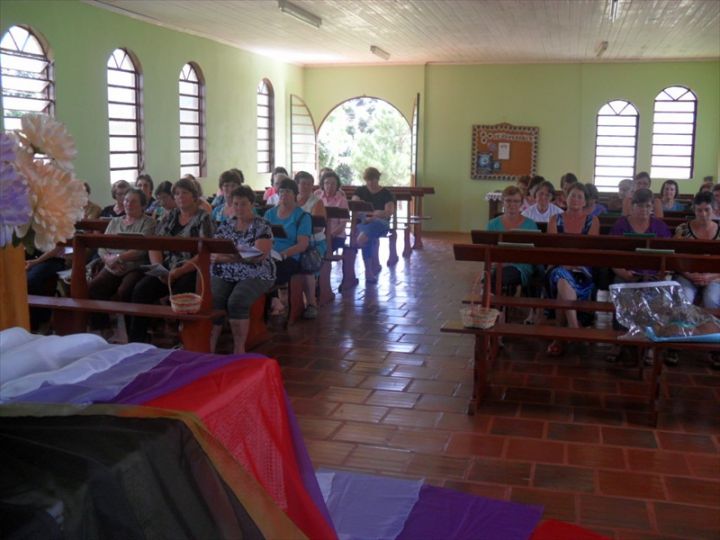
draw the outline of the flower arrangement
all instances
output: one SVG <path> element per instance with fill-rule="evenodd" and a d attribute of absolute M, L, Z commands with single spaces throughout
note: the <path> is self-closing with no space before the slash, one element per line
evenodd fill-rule
<path fill-rule="evenodd" d="M 74 235 L 74 225 L 83 215 L 83 209 L 87 202 L 87 195 L 82 181 L 74 176 L 72 161 L 77 153 L 74 141 L 63 124 L 46 115 L 26 114 L 21 119 L 22 128 L 11 135 L 0 134 L 0 193 L 0 246 L 24 244 L 30 252 L 36 248 L 46 252 L 53 249 L 58 242 L 63 242 Z"/>

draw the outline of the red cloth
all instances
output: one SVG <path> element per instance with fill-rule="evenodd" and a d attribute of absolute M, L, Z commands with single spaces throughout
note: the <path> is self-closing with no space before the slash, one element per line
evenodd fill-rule
<path fill-rule="evenodd" d="M 311 538 L 332 539 L 337 537 L 331 525 L 326 521 L 303 485 L 295 456 L 285 403 L 284 392 L 279 366 L 274 360 L 254 359 L 228 365 L 175 391 L 145 403 L 148 406 L 194 412 L 204 423 L 208 429 L 257 480 L 300 529 Z"/>
<path fill-rule="evenodd" d="M 534 530 L 530 540 L 610 540 L 606 537 L 578 526 L 568 523 L 551 519 L 543 522 Z"/>

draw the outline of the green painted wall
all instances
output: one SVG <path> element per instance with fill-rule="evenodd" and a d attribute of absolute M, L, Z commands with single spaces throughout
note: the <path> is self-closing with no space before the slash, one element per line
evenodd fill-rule
<path fill-rule="evenodd" d="M 276 163 L 285 165 L 289 160 L 289 94 L 302 92 L 303 68 L 278 62 L 205 39 L 156 26 L 75 1 L 58 0 L 50 1 L 40 0 L 26 1 L 4 0 L 0 5 L 0 33 L 15 24 L 29 25 L 48 40 L 55 63 L 56 89 L 56 117 L 65 123 L 75 138 L 79 153 L 75 163 L 77 175 L 93 186 L 93 200 L 109 203 L 108 149 L 105 66 L 109 55 L 115 48 L 124 47 L 134 52 L 140 61 L 144 80 L 145 154 L 146 169 L 156 181 L 175 180 L 179 177 L 179 159 L 177 83 L 181 67 L 189 61 L 195 61 L 201 68 L 206 79 L 208 176 L 203 182 L 207 194 L 215 192 L 218 175 L 227 168 L 238 167 L 244 171 L 248 183 L 258 188 L 268 185 L 269 174 L 255 174 L 255 113 L 257 84 L 265 76 L 274 85 L 276 102 Z"/>
<path fill-rule="evenodd" d="M 488 218 L 484 194 L 506 186 L 502 182 L 470 180 L 471 131 L 473 124 L 492 124 L 502 122 L 540 127 L 538 172 L 558 185 L 561 174 L 572 171 L 585 181 L 591 180 L 594 160 L 595 121 L 597 110 L 608 100 L 622 98 L 631 100 L 640 110 L 640 133 L 637 170 L 649 170 L 653 99 L 665 87 L 677 84 L 689 86 L 698 95 L 699 107 L 696 138 L 695 179 L 681 183 L 682 192 L 694 192 L 705 174 L 717 176 L 720 169 L 720 62 L 606 64 L 511 65 L 430 65 L 422 67 L 377 67 L 309 68 L 305 70 L 304 85 L 305 98 L 316 119 L 321 119 L 341 101 L 364 93 L 389 100 L 410 118 L 412 101 L 417 91 L 422 93 L 419 184 L 435 186 L 437 194 L 426 199 L 425 207 L 432 220 L 426 227 L 436 230 L 464 231 L 484 226 Z"/>

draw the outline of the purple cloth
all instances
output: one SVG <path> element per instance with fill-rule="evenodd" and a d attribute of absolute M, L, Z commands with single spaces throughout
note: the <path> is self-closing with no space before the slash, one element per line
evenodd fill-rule
<path fill-rule="evenodd" d="M 420 499 L 414 507 L 404 527 L 397 540 L 415 540 L 419 538 L 467 539 L 474 540 L 481 538 L 485 540 L 527 540 L 541 519 L 543 511 L 542 507 L 495 500 L 470 495 L 442 488 L 425 485 L 420 492 Z"/>
<path fill-rule="evenodd" d="M 672 236 L 671 232 L 667 225 L 661 220 L 651 216 L 649 227 L 644 231 L 640 231 L 641 234 L 653 234 L 657 237 L 662 238 L 668 238 Z M 613 226 L 610 232 L 610 235 L 622 236 L 627 233 L 638 233 L 639 231 L 633 230 L 626 216 L 621 216 Z"/>
<path fill-rule="evenodd" d="M 114 403 L 129 404 L 142 404 L 178 389 L 226 365 L 241 360 L 268 358 L 259 354 L 225 355 L 208 354 L 181 350 L 176 350 L 151 370 L 141 373 L 116 396 L 110 401 Z"/>

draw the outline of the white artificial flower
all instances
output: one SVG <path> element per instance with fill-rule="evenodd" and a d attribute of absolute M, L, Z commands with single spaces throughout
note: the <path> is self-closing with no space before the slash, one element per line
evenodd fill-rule
<path fill-rule="evenodd" d="M 44 114 L 24 114 L 21 119 L 22 130 L 17 133 L 22 149 L 31 155 L 38 153 L 43 154 L 54 160 L 58 166 L 65 170 L 72 171 L 73 167 L 72 161 L 77 155 L 74 139 L 68 132 L 64 124 Z"/>

